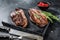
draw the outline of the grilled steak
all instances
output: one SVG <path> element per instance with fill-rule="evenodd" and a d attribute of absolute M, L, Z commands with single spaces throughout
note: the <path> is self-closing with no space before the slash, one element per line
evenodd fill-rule
<path fill-rule="evenodd" d="M 27 19 L 25 15 L 23 10 L 18 8 L 16 8 L 14 12 L 11 13 L 11 15 L 12 21 L 17 25 L 15 26 L 19 26 L 26 27 L 28 22 L 27 23 Z"/>
<path fill-rule="evenodd" d="M 41 13 L 41 11 L 37 9 L 31 9 L 29 10 L 30 20 L 38 25 L 38 26 L 43 27 L 48 24 L 48 21 L 45 15 Z"/>

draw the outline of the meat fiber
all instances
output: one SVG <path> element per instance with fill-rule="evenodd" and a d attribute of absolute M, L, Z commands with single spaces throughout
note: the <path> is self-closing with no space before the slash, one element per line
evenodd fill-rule
<path fill-rule="evenodd" d="M 12 21 L 17 25 L 15 26 L 19 26 L 26 27 L 28 22 L 23 10 L 18 8 L 16 8 L 15 11 L 14 10 L 11 14 Z"/>
<path fill-rule="evenodd" d="M 29 10 L 30 20 L 38 25 L 38 26 L 43 27 L 48 24 L 48 20 L 44 14 L 42 14 L 42 12 L 40 10 L 36 9 L 31 9 Z"/>

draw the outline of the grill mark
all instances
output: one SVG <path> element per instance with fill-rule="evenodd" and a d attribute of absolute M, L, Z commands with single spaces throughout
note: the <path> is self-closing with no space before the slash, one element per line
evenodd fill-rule
<path fill-rule="evenodd" d="M 39 12 L 41 11 L 37 10 L 38 13 L 41 13 Z M 42 18 L 46 21 L 43 17 Z M 45 18 L 47 19 L 46 16 Z"/>
<path fill-rule="evenodd" d="M 23 25 L 23 21 L 24 21 L 22 16 L 21 13 L 19 11 L 20 14 L 19 14 L 21 22 L 19 23 L 22 25 Z"/>
<path fill-rule="evenodd" d="M 41 26 L 42 22 L 39 18 L 40 22 L 41 23 L 37 23 L 40 24 Z M 33 9 L 32 11 L 35 13 L 36 13 Z M 39 16 L 41 17 L 40 14 Z"/>
<path fill-rule="evenodd" d="M 31 16 L 33 21 L 37 24 L 41 24 L 41 21 L 40 23 L 36 23 L 38 22 L 36 21 L 40 19 L 35 20 L 37 19 L 34 18 L 34 15 Z M 31 12 L 34 12 L 32 9 Z"/>
<path fill-rule="evenodd" d="M 15 15 L 15 17 L 11 19 L 14 21 L 15 22 L 18 17 L 18 15 Z"/>
<path fill-rule="evenodd" d="M 38 15 L 42 17 L 39 19 L 40 20 L 40 23 L 38 25 L 43 26 L 45 25 L 48 24 L 48 21 L 47 18 L 45 17 L 45 15 L 41 14 L 41 12 L 38 10 L 35 9 L 37 11 L 31 10 L 31 12 L 33 12 L 36 13 L 37 12 Z M 34 15 L 31 16 L 32 19 L 33 19 L 33 21 L 35 21 L 36 22 L 36 20 L 33 18 Z M 38 13 L 40 13 L 39 15 Z M 37 20 L 38 20 L 38 19 Z"/>
<path fill-rule="evenodd" d="M 43 20 L 47 22 L 46 24 L 48 24 L 48 21 L 46 17 L 43 15 L 41 16 Z M 37 10 L 38 13 L 41 13 L 39 12 L 41 11 Z M 44 18 L 42 17 L 44 16 L 45 17 Z"/>
<path fill-rule="evenodd" d="M 29 13 L 31 13 L 30 16 L 35 23 L 36 20 L 34 18 L 34 14 L 33 16 L 32 12 Z"/>

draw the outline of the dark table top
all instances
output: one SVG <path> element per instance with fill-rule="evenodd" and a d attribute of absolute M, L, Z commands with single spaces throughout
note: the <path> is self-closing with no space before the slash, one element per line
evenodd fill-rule
<path fill-rule="evenodd" d="M 35 7 L 38 2 L 41 1 L 45 1 L 43 0 L 35 0 L 37 1 L 33 0 L 0 0 L 0 26 L 2 26 L 1 22 L 4 21 L 9 22 L 9 19 L 6 18 L 9 18 L 8 12 L 9 13 L 17 7 L 21 7 L 26 9 L 30 8 Z M 60 30 L 59 32 L 60 28 L 60 26 L 59 28 L 60 24 L 59 26 L 54 27 L 54 25 L 52 29 L 55 29 L 51 31 L 50 31 L 48 36 L 46 36 L 46 40 L 60 40 Z M 54 10 L 58 10 L 56 11 L 60 12 L 60 8 L 59 10 L 60 4 L 59 3 L 60 1 L 58 0 L 44 0 L 50 2 L 54 5 L 53 7 L 57 9 Z M 57 5 L 55 5 L 55 4 L 56 4 Z M 55 23 L 55 25 L 56 25 L 56 24 Z"/>

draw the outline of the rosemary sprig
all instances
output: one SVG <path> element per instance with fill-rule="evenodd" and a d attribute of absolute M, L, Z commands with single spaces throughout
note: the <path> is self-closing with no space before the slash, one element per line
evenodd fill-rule
<path fill-rule="evenodd" d="M 34 17 L 35 15 L 39 20 L 40 16 L 38 14 L 34 13 Z"/>

